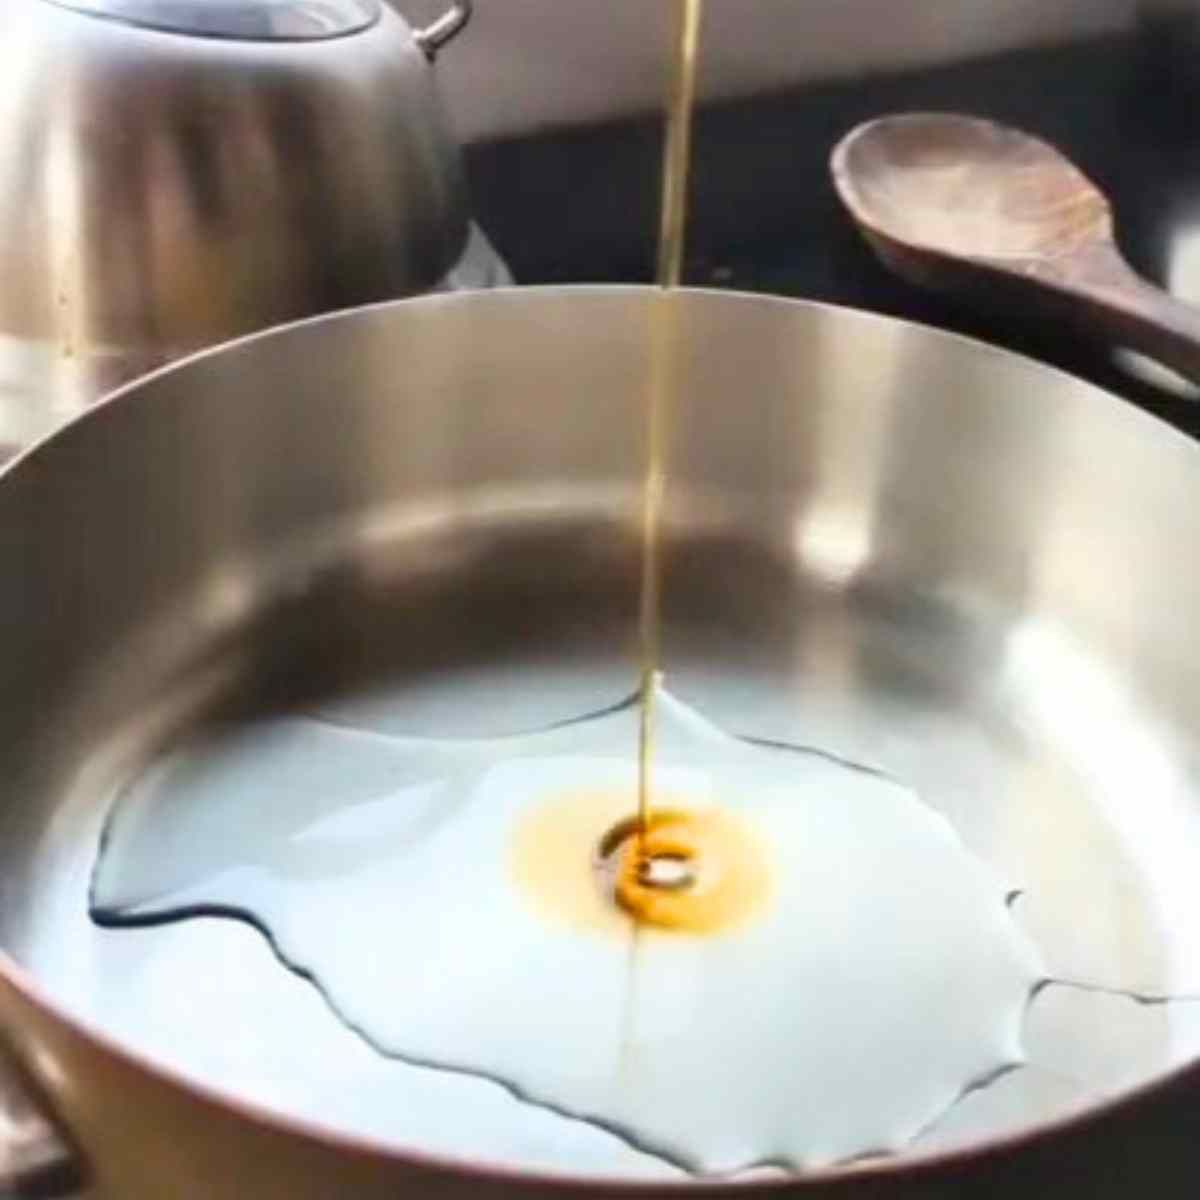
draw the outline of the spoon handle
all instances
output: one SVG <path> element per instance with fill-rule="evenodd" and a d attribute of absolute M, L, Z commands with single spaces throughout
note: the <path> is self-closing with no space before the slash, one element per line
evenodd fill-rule
<path fill-rule="evenodd" d="M 1195 382 L 1200 382 L 1200 310 L 1179 300 L 1137 274 L 1111 242 L 1093 242 L 1060 258 L 1042 261 L 1029 273 L 1051 289 L 1067 293 L 1083 306 L 1075 315 L 1082 324 L 1117 343 L 1140 352 Z"/>

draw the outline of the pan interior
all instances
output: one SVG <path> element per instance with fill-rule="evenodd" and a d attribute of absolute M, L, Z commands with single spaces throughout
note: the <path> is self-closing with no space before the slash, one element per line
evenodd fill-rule
<path fill-rule="evenodd" d="M 627 697 L 635 674 L 637 433 L 647 381 L 648 289 L 518 291 L 383 306 L 299 325 L 204 356 L 152 379 L 73 425 L 0 480 L 0 625 L 9 632 L 0 679 L 0 944 L 69 1010 L 148 1055 L 229 1094 L 390 1144 L 572 1174 L 673 1175 L 672 1168 L 594 1128 L 518 1102 L 491 1083 L 386 1061 L 339 1022 L 310 985 L 281 968 L 257 930 L 205 918 L 141 931 L 98 929 L 87 916 L 88 883 L 113 791 L 169 745 L 304 704 L 419 736 L 484 736 L 537 728 Z M 1200 610 L 1200 457 L 1195 446 L 1101 392 L 1008 355 L 910 325 L 815 305 L 719 294 L 680 293 L 682 365 L 667 498 L 665 656 L 671 693 L 727 732 L 818 748 L 883 771 L 914 790 L 1020 893 L 1013 908 L 1059 984 L 1040 990 L 1025 1020 L 1026 1066 L 972 1092 L 907 1148 L 910 1156 L 1032 1127 L 1159 1076 L 1200 1051 L 1200 787 L 1197 782 L 1195 613 Z"/>
<path fill-rule="evenodd" d="M 96 802 L 170 746 L 314 705 L 351 726 L 413 736 L 488 737 L 536 729 L 620 702 L 632 690 L 637 557 L 627 497 L 606 514 L 587 507 L 438 534 L 436 521 L 323 564 L 288 565 L 267 604 L 163 681 L 158 702 L 91 754 L 39 840 L 30 874 L 38 889 L 12 936 L 18 958 L 73 1009 L 122 1041 L 195 1077 L 288 1114 L 399 1145 L 528 1168 L 653 1178 L 678 1176 L 677 1168 L 593 1126 L 520 1102 L 489 1081 L 386 1060 L 337 1020 L 312 986 L 282 968 L 258 930 L 211 917 L 140 930 L 99 929 L 87 918 L 87 891 L 106 805 Z M 1200 955 L 1171 919 L 1189 899 L 1178 863 L 1196 844 L 1167 846 L 1163 830 L 1190 833 L 1192 823 L 1165 737 L 1125 701 L 1119 679 L 1056 628 L 882 579 L 836 582 L 733 526 L 704 520 L 698 503 L 680 505 L 667 542 L 666 660 L 672 692 L 728 730 L 756 738 L 813 746 L 883 771 L 913 788 L 1020 891 L 1013 908 L 1058 980 L 1033 999 L 1023 1032 L 1028 1064 L 967 1095 L 905 1152 L 916 1155 L 1037 1125 L 1160 1074 L 1200 1048 Z M 1122 805 L 1131 787 L 1145 789 L 1154 822 L 1131 821 Z M 1075 697 L 1077 720 L 1064 720 L 1060 693 Z"/>

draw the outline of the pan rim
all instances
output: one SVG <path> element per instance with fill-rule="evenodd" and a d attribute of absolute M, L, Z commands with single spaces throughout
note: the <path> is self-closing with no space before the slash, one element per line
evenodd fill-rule
<path fill-rule="evenodd" d="M 500 1185 L 535 1185 L 546 1189 L 599 1194 L 673 1195 L 681 1191 L 729 1194 L 813 1190 L 858 1179 L 923 1179 L 981 1165 L 1123 1115 L 1187 1082 L 1200 1081 L 1200 1058 L 1195 1058 L 1133 1086 L 1043 1122 L 953 1147 L 812 1168 L 790 1178 L 717 1177 L 661 1180 L 635 1176 L 611 1176 L 542 1168 L 523 1168 L 485 1158 L 435 1153 L 392 1140 L 339 1130 L 237 1095 L 136 1049 L 59 1004 L 34 976 L 0 947 L 0 981 L 47 1021 L 124 1067 L 147 1076 L 158 1085 L 181 1092 L 193 1102 L 252 1125 L 264 1133 L 302 1139 L 383 1167 L 414 1170 Z M 388 300 L 317 315 L 268 328 L 188 355 L 113 390 L 85 411 L 30 445 L 0 467 L 0 500 L 9 477 L 76 429 L 147 386 L 215 356 L 228 356 L 261 340 L 285 337 L 306 327 L 357 320 L 364 315 L 419 306 L 428 309 L 577 297 L 650 296 L 659 290 L 651 285 L 611 284 L 572 284 L 506 288 Z M 1162 418 L 1109 391 L 1056 366 L 964 334 L 896 316 L 821 301 L 726 289 L 679 288 L 689 301 L 835 314 L 838 319 L 918 330 L 947 347 L 957 346 L 978 358 L 991 358 L 1039 379 L 1058 379 L 1138 429 L 1192 456 L 1200 467 L 1200 443 Z"/>

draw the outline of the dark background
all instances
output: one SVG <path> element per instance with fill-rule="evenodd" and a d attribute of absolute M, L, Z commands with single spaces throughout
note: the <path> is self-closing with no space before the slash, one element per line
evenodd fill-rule
<path fill-rule="evenodd" d="M 854 79 L 703 108 L 696 125 L 687 283 L 820 299 L 896 314 L 997 341 L 1096 381 L 1200 437 L 1200 389 L 1152 375 L 1113 356 L 1113 347 L 1081 340 L 1060 329 L 1031 326 L 1014 313 L 968 311 L 953 298 L 925 294 L 897 279 L 876 262 L 845 214 L 831 186 L 827 163 L 832 145 L 856 123 L 887 112 L 914 109 L 955 110 L 988 116 L 1041 135 L 1059 145 L 1107 192 L 1114 206 L 1120 245 L 1133 265 L 1153 281 L 1170 280 L 1177 294 L 1200 302 L 1200 82 L 1200 44 L 1171 31 L 1105 37 L 1060 48 L 1021 51 L 947 67 Z M 476 213 L 521 283 L 644 282 L 651 278 L 657 215 L 661 118 L 651 116 L 476 145 L 467 152 Z M 1192 240 L 1190 279 L 1185 250 L 1190 232 Z"/>

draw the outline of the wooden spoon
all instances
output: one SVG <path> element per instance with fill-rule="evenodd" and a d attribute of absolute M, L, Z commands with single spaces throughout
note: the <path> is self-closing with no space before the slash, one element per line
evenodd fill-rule
<path fill-rule="evenodd" d="M 834 183 L 844 203 L 879 256 L 902 276 L 921 284 L 964 292 L 990 304 L 1019 304 L 1034 318 L 1065 322 L 1139 351 L 1194 380 L 1200 380 L 1200 313 L 1137 275 L 1116 249 L 1110 204 L 1096 186 L 1051 144 L 990 121 L 952 114 L 914 113 L 883 117 L 855 128 L 834 148 L 831 161 Z"/>

